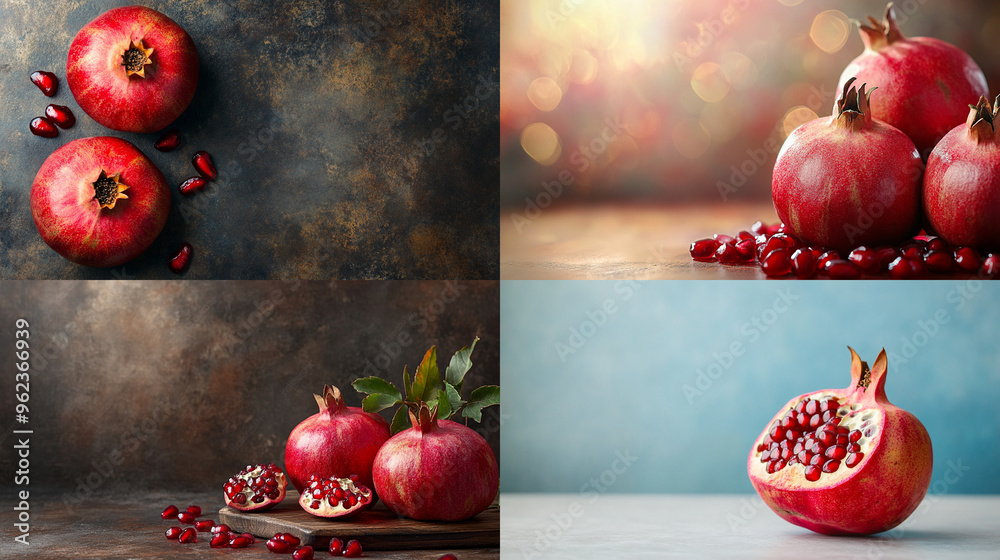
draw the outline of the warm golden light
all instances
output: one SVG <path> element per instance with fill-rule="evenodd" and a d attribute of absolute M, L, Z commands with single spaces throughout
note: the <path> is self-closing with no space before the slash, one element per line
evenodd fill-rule
<path fill-rule="evenodd" d="M 723 73 L 720 64 L 713 62 L 706 62 L 698 66 L 693 73 L 691 80 L 691 84 L 692 88 L 699 97 L 705 101 L 711 103 L 716 103 L 722 100 L 729 92 L 730 86 Z"/>
<path fill-rule="evenodd" d="M 818 14 L 814 19 L 810 31 L 810 37 L 819 48 L 828 53 L 834 53 L 838 51 L 846 44 L 851 28 L 850 20 L 845 14 L 837 10 L 829 10 Z"/>
<path fill-rule="evenodd" d="M 720 64 L 723 74 L 728 82 L 732 85 L 734 89 L 740 90 L 747 89 L 755 83 L 758 77 L 758 69 L 754 62 L 747 56 L 739 52 L 734 51 L 723 54 L 720 60 Z"/>
<path fill-rule="evenodd" d="M 569 80 L 575 83 L 582 84 L 586 84 L 591 82 L 596 78 L 598 69 L 598 61 L 589 51 L 582 49 L 573 54 L 568 73 Z"/>
<path fill-rule="evenodd" d="M 698 121 L 691 119 L 686 119 L 677 123 L 674 127 L 672 133 L 672 138 L 677 151 L 682 155 L 690 159 L 694 159 L 703 155 L 711 144 L 711 140 L 708 133 L 705 129 Z"/>
<path fill-rule="evenodd" d="M 786 6 L 796 6 L 802 3 L 803 0 L 778 0 L 780 3 Z"/>
<path fill-rule="evenodd" d="M 540 122 L 536 122 L 525 127 L 521 134 L 521 146 L 528 155 L 542 165 L 551 165 L 557 161 L 561 153 L 561 142 L 557 133 L 547 124 Z"/>
<path fill-rule="evenodd" d="M 782 121 L 784 134 L 786 138 L 793 130 L 799 126 L 819 117 L 813 110 L 803 106 L 797 106 L 790 109 L 785 115 Z"/>
<path fill-rule="evenodd" d="M 562 98 L 562 91 L 558 84 L 552 79 L 548 77 L 541 77 L 534 80 L 528 88 L 527 94 L 529 99 L 535 107 L 542 111 L 551 111 L 557 107 Z"/>

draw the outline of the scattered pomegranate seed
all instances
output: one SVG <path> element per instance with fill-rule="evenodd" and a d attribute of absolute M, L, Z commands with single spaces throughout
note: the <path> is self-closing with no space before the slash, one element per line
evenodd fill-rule
<path fill-rule="evenodd" d="M 255 543 L 256 541 L 255 537 L 251 533 L 247 533 L 245 532 L 238 536 L 240 536 L 246 538 L 250 541 L 251 544 Z"/>
<path fill-rule="evenodd" d="M 963 271 L 968 272 L 977 272 L 981 265 L 981 258 L 979 253 L 976 249 L 969 247 L 959 247 L 954 250 L 954 261 L 957 267 Z"/>
<path fill-rule="evenodd" d="M 50 97 L 54 96 L 58 88 L 58 79 L 54 73 L 43 71 L 35 71 L 30 76 L 31 82 L 37 86 L 42 91 L 45 96 Z"/>
<path fill-rule="evenodd" d="M 195 527 L 198 532 L 209 532 L 215 525 L 214 521 L 210 519 L 198 521 L 195 523 Z"/>
<path fill-rule="evenodd" d="M 808 248 L 800 248 L 793 253 L 791 258 L 793 270 L 797 278 L 804 279 L 812 278 L 816 275 L 817 269 L 817 264 L 816 259 L 812 250 Z"/>
<path fill-rule="evenodd" d="M 694 260 L 703 261 L 715 261 L 715 253 L 718 248 L 720 243 L 713 239 L 702 239 L 692 243 L 690 249 L 690 254 Z"/>
<path fill-rule="evenodd" d="M 279 539 L 293 546 L 298 546 L 301 542 L 299 538 L 295 536 L 290 533 L 282 533 L 276 534 L 274 538 Z"/>
<path fill-rule="evenodd" d="M 201 176 L 208 180 L 213 180 L 217 177 L 217 173 L 210 156 L 206 151 L 197 151 L 192 158 L 192 164 Z"/>
<path fill-rule="evenodd" d="M 189 513 L 190 513 L 196 517 L 200 516 L 202 512 L 202 508 L 199 506 L 195 505 L 191 505 L 185 510 Z"/>
<path fill-rule="evenodd" d="M 766 255 L 761 263 L 761 268 L 768 277 L 778 277 L 788 275 L 791 271 L 791 260 L 787 249 L 781 248 L 772 251 Z"/>
<path fill-rule="evenodd" d="M 228 532 L 221 533 L 215 534 L 212 538 L 210 542 L 210 548 L 220 548 L 229 547 L 230 540 Z"/>
<path fill-rule="evenodd" d="M 452 554 L 446 554 L 442 556 L 437 560 L 457 560 L 456 556 Z"/>
<path fill-rule="evenodd" d="M 187 511 L 177 513 L 177 518 L 181 523 L 186 524 L 195 524 L 196 516 L 191 513 Z"/>
<path fill-rule="evenodd" d="M 202 191 L 207 183 L 205 179 L 199 176 L 194 176 L 184 181 L 179 187 L 179 191 L 181 194 L 186 196 Z"/>
<path fill-rule="evenodd" d="M 189 266 L 193 252 L 193 248 L 189 243 L 184 242 L 170 259 L 169 263 L 169 267 L 172 272 L 179 274 L 184 272 Z"/>
<path fill-rule="evenodd" d="M 177 148 L 180 144 L 180 135 L 178 129 L 172 129 L 165 132 L 154 144 L 155 149 L 162 152 L 168 152 Z"/>
<path fill-rule="evenodd" d="M 721 244 L 718 248 L 715 254 L 716 259 L 719 263 L 726 264 L 732 264 L 737 263 L 740 259 L 740 257 L 735 246 L 730 240 Z"/>
<path fill-rule="evenodd" d="M 949 273 L 953 271 L 955 267 L 953 255 L 951 251 L 946 249 L 932 249 L 924 255 L 924 261 L 927 267 L 931 272 L 940 273 Z"/>
<path fill-rule="evenodd" d="M 838 259 L 833 260 L 828 260 L 825 265 L 824 271 L 831 279 L 857 279 L 861 277 L 861 269 L 850 261 Z"/>
<path fill-rule="evenodd" d="M 994 279 L 1000 277 L 1000 254 L 994 253 L 990 253 L 983 261 L 980 271 L 980 276 L 990 279 Z"/>
<path fill-rule="evenodd" d="M 178 508 L 174 505 L 168 505 L 161 514 L 162 519 L 176 519 L 179 511 Z"/>
<path fill-rule="evenodd" d="M 168 540 L 177 540 L 182 532 L 182 529 L 179 527 L 170 527 L 165 531 L 165 535 Z"/>
<path fill-rule="evenodd" d="M 881 268 L 881 262 L 877 252 L 862 246 L 852 250 L 847 259 L 859 268 L 863 272 L 867 274 L 877 274 Z"/>
<path fill-rule="evenodd" d="M 338 538 L 332 538 L 329 544 L 329 548 L 328 549 L 331 556 L 342 556 L 343 552 L 343 541 Z"/>
<path fill-rule="evenodd" d="M 739 240 L 735 245 L 736 251 L 740 261 L 743 262 L 753 262 L 755 255 L 756 242 L 754 238 Z"/>
<path fill-rule="evenodd" d="M 47 138 L 53 138 L 58 136 L 58 130 L 54 124 L 48 119 L 44 117 L 37 117 L 32 119 L 29 125 L 29 129 L 34 135 Z"/>
<path fill-rule="evenodd" d="M 193 528 L 190 527 L 183 530 L 183 532 L 179 536 L 179 542 L 184 543 L 192 543 L 197 542 L 197 531 Z"/>
<path fill-rule="evenodd" d="M 314 556 L 314 549 L 310 546 L 304 546 L 295 550 L 293 554 L 293 560 L 312 560 Z"/>
<path fill-rule="evenodd" d="M 343 557 L 360 557 L 362 554 L 362 547 L 359 541 L 355 540 L 351 540 L 346 543 L 344 550 Z"/>
<path fill-rule="evenodd" d="M 721 244 L 728 243 L 733 243 L 737 240 L 733 237 L 728 235 L 722 234 L 714 234 L 712 238 Z"/>
<path fill-rule="evenodd" d="M 58 126 L 63 129 L 67 129 L 71 127 L 75 124 L 75 118 L 69 107 L 50 104 L 45 109 L 44 114 L 47 119 Z"/>
<path fill-rule="evenodd" d="M 294 547 L 286 542 L 277 538 L 272 538 L 267 541 L 265 546 L 272 552 L 281 554 L 289 552 Z"/>
<path fill-rule="evenodd" d="M 925 253 L 929 253 L 935 251 L 944 251 L 951 252 L 951 248 L 947 241 L 940 237 L 936 237 L 926 242 L 924 249 Z"/>
<path fill-rule="evenodd" d="M 908 257 L 906 251 L 904 254 L 893 261 L 889 266 L 889 274 L 892 279 L 915 279 L 923 277 L 926 273 L 926 267 L 922 259 L 919 255 L 915 257 Z"/>
<path fill-rule="evenodd" d="M 231 531 L 230 527 L 226 524 L 219 524 L 212 527 L 211 530 L 212 533 L 216 533 L 227 532 Z"/>
<path fill-rule="evenodd" d="M 250 545 L 253 541 L 245 536 L 242 535 L 234 537 L 230 542 L 229 545 L 232 548 L 244 548 Z"/>

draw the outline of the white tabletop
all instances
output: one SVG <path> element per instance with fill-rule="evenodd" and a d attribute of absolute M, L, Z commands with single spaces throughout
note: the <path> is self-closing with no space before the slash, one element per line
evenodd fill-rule
<path fill-rule="evenodd" d="M 929 495 L 909 519 L 892 531 L 869 537 L 833 537 L 817 534 L 782 520 L 754 495 L 693 495 L 501 494 L 501 557 L 506 560 L 551 559 L 721 558 L 725 557 L 799 560 L 806 558 L 920 559 L 977 558 L 1000 559 L 1000 496 L 963 496 Z"/>

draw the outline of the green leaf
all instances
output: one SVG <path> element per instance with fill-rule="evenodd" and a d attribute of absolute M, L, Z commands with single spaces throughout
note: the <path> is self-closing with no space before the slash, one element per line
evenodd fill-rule
<path fill-rule="evenodd" d="M 391 434 L 395 435 L 395 434 L 412 426 L 408 415 L 409 408 L 406 406 L 400 406 L 397 410 L 393 417 L 391 424 Z"/>
<path fill-rule="evenodd" d="M 441 389 L 441 377 L 437 365 L 436 346 L 432 346 L 427 352 L 417 369 L 414 375 L 412 400 L 427 402 L 436 398 Z"/>
<path fill-rule="evenodd" d="M 362 407 L 365 412 L 378 412 L 403 402 L 398 394 L 393 395 L 382 393 L 373 393 L 362 400 Z"/>
<path fill-rule="evenodd" d="M 438 416 L 439 419 L 447 419 L 453 412 L 451 405 L 447 397 L 445 392 L 440 392 L 438 398 L 427 404 L 432 407 L 437 406 Z"/>
<path fill-rule="evenodd" d="M 395 401 L 401 401 L 402 397 L 394 385 L 390 382 L 378 377 L 372 377 L 362 378 L 357 380 L 352 383 L 353 388 L 362 393 L 367 393 L 372 395 L 377 394 L 383 394 L 387 396 L 393 396 Z"/>
<path fill-rule="evenodd" d="M 460 393 L 454 386 L 447 382 L 443 383 L 445 387 L 444 396 L 448 397 L 446 399 L 439 397 L 439 402 L 447 402 L 447 406 L 450 410 L 450 414 L 442 416 L 439 410 L 439 418 L 447 418 L 453 413 L 459 410 L 465 403 L 462 399 Z"/>
<path fill-rule="evenodd" d="M 412 393 L 412 386 L 408 371 L 407 366 L 404 365 L 404 370 L 403 374 L 404 382 L 404 393 L 406 397 L 406 400 L 413 400 Z"/>
<path fill-rule="evenodd" d="M 481 421 L 482 409 L 489 406 L 500 404 L 500 387 L 492 385 L 488 385 L 477 388 L 471 393 L 469 401 L 462 412 L 462 417 L 471 418 L 477 422 Z"/>
<path fill-rule="evenodd" d="M 471 354 L 480 338 L 476 337 L 471 345 L 463 348 L 454 354 L 451 359 L 450 363 L 446 370 L 445 378 L 446 382 L 460 389 L 463 380 L 465 375 L 472 367 Z"/>

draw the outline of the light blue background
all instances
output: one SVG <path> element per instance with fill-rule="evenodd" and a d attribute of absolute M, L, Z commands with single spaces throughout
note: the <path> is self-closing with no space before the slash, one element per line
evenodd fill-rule
<path fill-rule="evenodd" d="M 693 493 L 753 492 L 745 468 L 751 444 L 779 407 L 796 395 L 826 388 L 844 388 L 850 381 L 850 345 L 871 365 L 883 345 L 890 356 L 886 390 L 890 402 L 915 414 L 930 432 L 935 453 L 931 493 L 1000 493 L 1000 288 L 998 284 L 943 281 L 895 282 L 824 282 L 706 281 L 692 282 L 504 281 L 501 288 L 501 377 L 502 381 L 501 482 L 502 492 L 593 492 L 592 478 L 612 492 Z M 745 350 L 726 368 L 711 365 L 715 380 L 707 378 L 708 367 L 735 342 Z M 689 401 L 683 386 L 696 387 L 699 369 L 712 384 Z M 585 341 L 579 349 L 568 354 L 573 330 L 584 331 L 574 342 Z M 616 452 L 636 457 L 630 467 L 616 461 Z M 614 310 L 601 324 L 600 309 L 607 304 Z M 962 476 L 947 475 L 950 462 Z"/>

